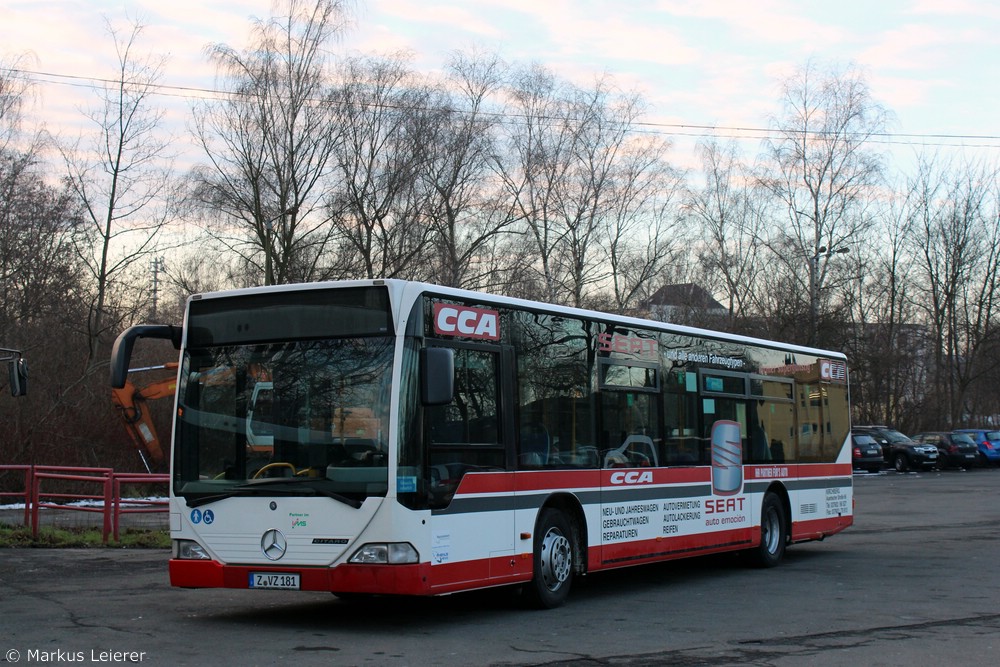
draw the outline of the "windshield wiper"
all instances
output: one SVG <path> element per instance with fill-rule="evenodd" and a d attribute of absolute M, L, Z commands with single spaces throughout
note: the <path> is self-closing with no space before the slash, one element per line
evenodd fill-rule
<path fill-rule="evenodd" d="M 310 480 L 294 481 L 287 479 L 266 479 L 250 481 L 233 487 L 228 491 L 221 493 L 185 499 L 187 506 L 193 508 L 208 504 L 232 497 L 279 495 L 319 495 L 333 499 L 359 510 L 363 503 L 334 492 L 325 490 L 308 484 Z"/>

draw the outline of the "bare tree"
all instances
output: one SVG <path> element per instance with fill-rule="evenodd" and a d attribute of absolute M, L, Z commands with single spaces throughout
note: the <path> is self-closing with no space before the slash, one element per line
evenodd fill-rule
<path fill-rule="evenodd" d="M 709 282 L 707 288 L 722 291 L 728 297 L 729 325 L 732 329 L 740 319 L 755 316 L 763 310 L 756 294 L 761 287 L 761 274 L 767 270 L 767 213 L 765 201 L 758 193 L 749 169 L 739 162 L 736 142 L 723 146 L 714 140 L 702 143 L 699 148 L 706 181 L 701 190 L 691 190 L 686 206 L 688 213 L 699 223 L 707 243 L 699 258 Z"/>
<path fill-rule="evenodd" d="M 603 257 L 609 267 L 614 309 L 620 313 L 639 313 L 640 308 L 664 282 L 669 266 L 682 263 L 680 257 L 687 252 L 691 238 L 679 213 L 685 175 L 671 167 L 666 159 L 670 143 L 657 137 L 637 134 L 627 139 L 618 156 L 618 163 L 611 178 L 611 187 L 605 196 L 610 204 L 604 218 L 602 235 L 606 242 L 598 244 L 598 258 Z"/>
<path fill-rule="evenodd" d="M 29 56 L 24 55 L 0 60 L 0 151 L 14 150 L 10 145 L 11 139 L 20 134 L 25 105 L 32 88 L 29 80 L 20 74 L 23 63 Z"/>
<path fill-rule="evenodd" d="M 580 89 L 558 81 L 550 72 L 536 65 L 518 72 L 510 92 L 513 111 L 518 120 L 508 136 L 509 164 L 502 170 L 509 197 L 528 230 L 525 240 L 535 253 L 534 267 L 544 300 L 583 306 L 590 292 L 609 280 L 617 287 L 616 299 L 624 308 L 641 284 L 643 270 L 634 263 L 640 256 L 647 255 L 639 264 L 646 265 L 650 257 L 662 258 L 662 236 L 654 234 L 637 249 L 623 244 L 631 228 L 643 216 L 651 227 L 656 221 L 656 207 L 650 197 L 657 187 L 666 188 L 662 195 L 674 188 L 664 156 L 668 145 L 634 138 L 635 128 L 645 109 L 640 97 L 615 91 L 608 79 L 599 79 L 591 89 Z M 608 265 L 609 254 L 601 248 L 607 248 L 616 266 Z M 617 282 L 612 275 L 620 269 Z M 610 246 L 611 234 L 617 243 Z"/>
<path fill-rule="evenodd" d="M 194 199 L 212 220 L 209 228 L 219 242 L 261 274 L 265 285 L 326 278 L 324 260 L 333 234 L 323 200 L 330 186 L 330 159 L 342 138 L 331 105 L 330 43 L 339 36 L 344 24 L 343 0 L 287 0 L 287 15 L 255 21 L 249 46 L 243 52 L 222 44 L 212 45 L 208 50 L 228 91 L 223 99 L 202 104 L 194 109 L 194 131 L 209 163 L 194 170 Z"/>
<path fill-rule="evenodd" d="M 17 113 L 27 89 L 16 83 L 12 86 L 0 76 L 0 88 L 3 92 L 1 125 L 5 139 L 0 147 L 0 345 L 21 350 L 30 362 L 31 401 L 14 401 L 5 389 L 0 395 L 0 460 L 18 463 L 62 461 L 68 458 L 50 436 L 61 431 L 84 433 L 78 422 L 56 419 L 66 410 L 65 389 L 77 375 L 79 360 L 84 354 L 77 334 L 79 321 L 86 319 L 86 309 L 82 307 L 80 265 L 70 239 L 82 219 L 78 200 L 65 183 L 50 185 L 40 155 L 39 135 L 28 137 L 18 131 Z"/>
<path fill-rule="evenodd" d="M 430 149 L 428 145 L 437 118 L 431 109 L 431 89 L 416 81 L 404 55 L 383 57 L 354 57 L 344 61 L 337 100 L 338 120 L 346 135 L 335 157 L 341 187 L 327 200 L 338 233 L 340 252 L 355 263 L 348 270 L 357 277 L 386 277 L 428 278 L 433 272 L 425 256 L 432 229 L 424 219 L 429 194 L 418 179 Z"/>
<path fill-rule="evenodd" d="M 448 73 L 432 105 L 434 116 L 427 142 L 427 156 L 419 173 L 428 194 L 426 218 L 433 232 L 431 243 L 435 257 L 433 281 L 446 285 L 476 289 L 501 287 L 505 282 L 503 267 L 492 261 L 498 254 L 509 257 L 509 252 L 500 251 L 518 217 L 505 198 L 493 168 L 498 162 L 498 130 L 503 110 L 489 106 L 492 95 L 496 96 L 506 77 L 506 67 L 497 57 L 455 54 L 449 62 Z"/>
<path fill-rule="evenodd" d="M 787 214 L 786 224 L 770 240 L 774 259 L 786 264 L 799 284 L 792 294 L 808 294 L 809 329 L 807 338 L 810 345 L 817 342 L 818 313 L 830 261 L 836 254 L 849 249 L 858 233 L 868 222 L 867 208 L 874 198 L 873 188 L 882 181 L 883 165 L 880 154 L 873 150 L 870 140 L 884 131 L 888 121 L 888 112 L 873 100 L 863 76 L 855 68 L 821 72 L 812 61 L 782 83 L 782 114 L 773 121 L 775 137 L 764 142 L 769 171 L 760 180 L 783 206 Z M 807 278 L 800 278 L 804 270 Z"/>
<path fill-rule="evenodd" d="M 603 238 L 603 222 L 611 212 L 616 177 L 621 177 L 622 156 L 632 125 L 641 112 L 639 99 L 635 97 L 613 99 L 604 81 L 598 81 L 593 90 L 575 90 L 569 101 L 567 121 L 574 134 L 566 176 L 555 189 L 556 219 L 563 233 L 555 257 L 560 270 L 561 290 L 571 295 L 570 304 L 582 307 L 588 287 L 609 277 L 605 268 L 596 260 L 600 254 L 595 252 Z"/>
<path fill-rule="evenodd" d="M 925 412 L 938 426 L 953 427 L 961 420 L 969 387 L 977 376 L 997 370 L 995 360 L 983 367 L 983 343 L 997 334 L 994 310 L 999 295 L 997 273 L 1000 268 L 1000 224 L 995 203 L 990 199 L 997 176 L 994 169 L 968 164 L 956 170 L 938 168 L 931 162 L 924 160 L 912 185 L 910 211 L 914 251 L 920 268 L 921 304 L 929 322 L 933 354 L 933 399 Z"/>
<path fill-rule="evenodd" d="M 81 224 L 81 212 L 72 192 L 47 186 L 31 155 L 0 152 L 0 297 L 0 335 L 12 335 L 14 331 L 46 317 L 58 315 L 60 299 L 73 294 L 79 284 L 78 265 L 74 258 L 70 241 L 74 228 Z"/>
<path fill-rule="evenodd" d="M 101 105 L 87 115 L 96 128 L 87 146 L 82 139 L 62 150 L 67 181 L 84 208 L 87 224 L 82 227 L 77 239 L 77 251 L 87 270 L 90 311 L 87 321 L 88 352 L 85 365 L 88 371 L 106 362 L 100 347 L 109 334 L 120 329 L 122 319 L 137 308 L 134 291 L 126 279 L 131 269 L 142 266 L 156 248 L 157 237 L 171 219 L 168 193 L 171 185 L 169 139 L 160 132 L 164 112 L 153 104 L 153 98 L 165 58 L 153 56 L 141 56 L 136 53 L 143 26 L 134 23 L 128 33 L 120 33 L 108 22 L 108 30 L 116 50 L 118 69 L 116 74 L 100 92 Z"/>
<path fill-rule="evenodd" d="M 928 382 L 927 341 L 923 327 L 917 324 L 918 316 L 913 297 L 915 266 L 910 253 L 910 224 L 905 206 L 892 199 L 881 207 L 878 215 L 873 216 L 871 226 L 860 233 L 855 252 L 841 258 L 842 263 L 852 265 L 857 278 L 844 283 L 841 299 L 850 307 L 846 319 L 854 329 L 844 348 L 851 362 L 852 401 L 856 416 L 863 423 L 884 423 L 908 430 L 916 428 Z"/>
<path fill-rule="evenodd" d="M 532 251 L 534 261 L 527 268 L 538 276 L 539 293 L 532 295 L 556 303 L 568 301 L 560 289 L 560 278 L 557 274 L 556 257 L 559 245 L 563 242 L 565 230 L 560 227 L 556 193 L 569 168 L 574 129 L 567 121 L 566 88 L 551 72 L 535 64 L 515 73 L 510 92 L 512 113 L 519 121 L 511 125 L 505 154 L 506 163 L 498 166 L 514 208 L 525 223 L 528 234 L 523 244 Z"/>

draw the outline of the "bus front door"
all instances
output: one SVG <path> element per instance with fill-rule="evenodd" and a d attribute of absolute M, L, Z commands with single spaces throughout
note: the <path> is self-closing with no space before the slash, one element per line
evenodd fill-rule
<path fill-rule="evenodd" d="M 500 579 L 513 577 L 512 568 L 515 541 L 513 475 L 508 465 L 512 444 L 512 354 L 500 345 L 452 343 L 455 354 L 455 395 L 451 404 L 428 409 L 428 441 L 432 488 L 438 488 L 432 536 L 432 562 L 436 585 L 455 583 L 455 579 Z"/>

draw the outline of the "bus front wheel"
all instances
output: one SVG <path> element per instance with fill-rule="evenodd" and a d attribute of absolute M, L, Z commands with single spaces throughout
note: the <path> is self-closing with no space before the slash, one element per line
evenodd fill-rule
<path fill-rule="evenodd" d="M 549 609 L 562 605 L 568 596 L 573 576 L 573 534 L 571 525 L 564 513 L 551 508 L 543 510 L 538 520 L 533 549 L 533 577 L 528 587 L 529 599 L 533 606 Z"/>
<path fill-rule="evenodd" d="M 767 493 L 763 500 L 761 511 L 761 518 L 760 541 L 757 547 L 750 550 L 751 559 L 757 567 L 773 567 L 780 563 L 784 555 L 787 537 L 787 527 L 784 506 L 779 497 L 773 493 Z"/>

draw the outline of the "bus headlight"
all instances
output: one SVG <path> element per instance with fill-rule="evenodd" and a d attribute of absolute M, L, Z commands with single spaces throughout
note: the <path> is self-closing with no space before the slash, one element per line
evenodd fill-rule
<path fill-rule="evenodd" d="M 415 548 L 410 543 L 370 543 L 364 545 L 355 552 L 349 560 L 350 563 L 361 564 L 414 564 L 419 562 L 419 556 Z"/>
<path fill-rule="evenodd" d="M 178 559 L 197 560 L 210 560 L 211 558 L 204 548 L 196 542 L 191 540 L 174 540 L 173 547 L 174 558 Z"/>

